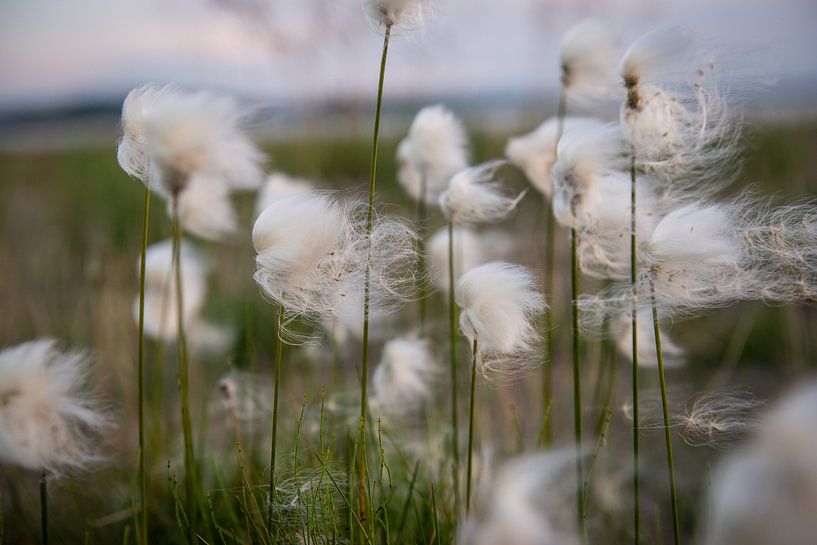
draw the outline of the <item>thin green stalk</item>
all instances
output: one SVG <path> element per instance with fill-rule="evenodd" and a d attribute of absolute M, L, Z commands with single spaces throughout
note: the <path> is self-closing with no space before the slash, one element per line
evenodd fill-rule
<path fill-rule="evenodd" d="M 148 516 L 147 512 L 146 489 L 144 423 L 144 317 L 146 270 L 146 255 L 148 235 L 150 198 L 150 190 L 146 184 L 144 194 L 142 242 L 140 264 L 138 323 L 138 449 L 138 479 L 140 494 L 139 540 L 142 545 L 147 545 L 147 522 Z"/>
<path fill-rule="evenodd" d="M 421 181 L 421 189 L 417 212 L 418 216 L 418 266 L 421 283 L 421 288 L 418 304 L 418 329 L 420 337 L 425 337 L 426 331 L 426 321 L 428 302 L 428 291 L 425 283 L 427 270 L 425 242 L 426 232 L 427 206 L 426 202 L 427 186 L 427 180 L 426 176 L 422 176 Z"/>
<path fill-rule="evenodd" d="M 276 455 L 279 401 L 279 390 L 283 348 L 282 331 L 284 319 L 284 306 L 279 306 L 276 332 L 277 336 L 274 366 L 274 384 L 271 445 L 270 450 L 270 475 L 268 501 L 267 526 L 271 531 L 272 525 L 272 520 L 275 495 L 275 475 Z"/>
<path fill-rule="evenodd" d="M 582 537 L 586 542 L 586 515 L 585 506 L 582 500 L 582 492 L 584 480 L 582 458 L 582 438 L 583 434 L 582 405 L 582 389 L 581 366 L 579 350 L 580 346 L 578 301 L 579 291 L 579 273 L 577 247 L 578 243 L 578 235 L 575 229 L 571 229 L 571 277 L 572 339 L 572 344 L 574 415 L 574 435 L 576 452 L 577 498 L 579 526 Z"/>
<path fill-rule="evenodd" d="M 185 460 L 185 490 L 187 495 L 190 536 L 190 543 L 194 542 L 197 514 L 196 481 L 196 472 L 189 403 L 189 375 L 184 324 L 184 313 L 181 262 L 181 231 L 178 212 L 178 199 L 176 195 L 172 199 L 173 247 L 177 311 L 177 350 L 179 379 L 178 379 L 184 440 Z"/>
<path fill-rule="evenodd" d="M 655 292 L 654 280 L 651 278 L 650 283 L 653 323 L 661 393 L 664 425 L 664 429 L 670 485 L 671 500 L 673 520 L 673 532 L 675 545 L 680 545 L 680 525 L 673 454 L 672 445 L 672 441 L 664 367 L 661 338 Z"/>
<path fill-rule="evenodd" d="M 636 220 L 636 167 L 635 150 L 633 148 L 631 158 L 631 218 L 630 239 L 631 269 L 630 274 L 632 303 L 631 314 L 632 344 L 632 387 L 633 421 L 632 427 L 633 443 L 633 478 L 634 510 L 633 516 L 634 528 L 634 543 L 638 545 L 640 541 L 640 492 L 639 463 L 639 412 L 638 407 L 639 403 L 638 380 L 638 347 L 636 299 L 637 293 L 637 255 Z"/>
<path fill-rule="evenodd" d="M 43 471 L 40 478 L 40 493 L 41 515 L 41 541 L 43 545 L 48 545 L 49 540 L 48 533 L 48 511 L 47 488 L 47 473 Z"/>
<path fill-rule="evenodd" d="M 470 394 L 469 415 L 469 434 L 468 443 L 467 466 L 466 499 L 466 516 L 469 513 L 472 493 L 472 463 L 475 425 L 475 403 L 476 385 L 478 346 L 477 338 L 474 338 L 472 349 L 472 356 Z"/>
<path fill-rule="evenodd" d="M 543 440 L 544 446 L 549 446 L 553 441 L 552 424 L 553 380 L 553 359 L 554 355 L 553 332 L 553 311 L 551 305 L 548 305 L 545 310 L 543 319 L 545 347 L 546 353 L 543 368 Z M 544 295 L 547 300 L 551 300 L 554 292 L 554 244 L 556 225 L 554 216 L 547 200 L 543 200 L 547 221 L 544 280 Z"/>
<path fill-rule="evenodd" d="M 375 116 L 373 131 L 373 141 L 370 172 L 367 218 L 367 236 L 369 240 L 369 252 L 366 265 L 364 286 L 364 305 L 361 375 L 360 423 L 359 475 L 358 490 L 359 498 L 360 518 L 365 520 L 366 504 L 366 436 L 367 397 L 368 351 L 369 329 L 371 257 L 371 236 L 373 225 L 374 204 L 376 181 L 382 99 L 386 65 L 391 29 L 391 25 L 387 25 L 385 31 L 380 65 Z"/>
<path fill-rule="evenodd" d="M 451 397 L 452 448 L 452 466 L 455 503 L 455 512 L 459 512 L 459 446 L 458 433 L 457 364 L 457 318 L 455 297 L 454 246 L 454 228 L 453 221 L 448 221 L 448 260 L 449 282 L 449 296 L 448 300 L 449 312 L 450 367 Z"/>

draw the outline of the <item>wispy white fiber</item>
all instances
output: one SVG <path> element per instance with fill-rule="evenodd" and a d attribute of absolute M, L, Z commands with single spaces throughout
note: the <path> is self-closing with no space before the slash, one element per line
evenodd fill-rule
<path fill-rule="evenodd" d="M 560 62 L 562 73 L 561 83 L 565 92 L 574 97 L 583 98 L 587 97 L 608 98 L 614 94 L 616 83 L 615 70 L 618 47 L 609 30 L 603 23 L 595 20 L 585 20 L 575 25 L 563 36 L 560 47 Z"/>
<path fill-rule="evenodd" d="M 505 161 L 492 161 L 476 166 L 467 168 L 456 173 L 450 180 L 446 189 L 439 195 L 439 205 L 447 219 L 457 225 L 473 225 L 498 222 L 507 218 L 514 210 L 526 192 L 513 196 L 509 194 L 500 181 L 495 179 L 495 172 Z"/>
<path fill-rule="evenodd" d="M 399 31 L 410 31 L 419 28 L 423 23 L 429 9 L 430 0 L 364 0 L 364 10 L 369 21 L 372 26 L 382 32 L 389 28 L 393 33 Z"/>

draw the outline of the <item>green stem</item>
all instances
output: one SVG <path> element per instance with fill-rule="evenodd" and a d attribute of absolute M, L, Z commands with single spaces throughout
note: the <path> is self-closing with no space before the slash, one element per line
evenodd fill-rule
<path fill-rule="evenodd" d="M 367 234 L 369 246 L 365 273 L 364 294 L 361 376 L 360 422 L 359 477 L 358 487 L 360 514 L 361 520 L 365 520 L 366 503 L 365 499 L 366 489 L 366 437 L 367 391 L 370 289 L 371 263 L 371 235 L 373 227 L 376 179 L 382 100 L 385 72 L 391 29 L 391 25 L 387 25 L 385 31 L 380 65 L 375 115 L 373 131 L 373 141 L 370 172 L 367 218 Z"/>
<path fill-rule="evenodd" d="M 478 348 L 477 338 L 475 337 L 473 342 L 472 351 L 471 381 L 470 386 L 469 428 L 467 464 L 466 501 L 466 516 L 469 513 L 472 493 L 472 463 L 475 423 L 475 403 Z"/>
<path fill-rule="evenodd" d="M 423 176 L 421 182 L 421 190 L 417 213 L 418 215 L 418 268 L 421 281 L 420 286 L 420 295 L 418 303 L 418 330 L 421 338 L 425 337 L 426 333 L 426 319 L 428 303 L 428 291 L 425 284 L 427 274 L 426 253 L 425 246 L 426 228 L 427 206 L 426 202 L 427 186 L 427 178 Z"/>
<path fill-rule="evenodd" d="M 40 493 L 41 515 L 41 541 L 43 545 L 48 545 L 49 540 L 48 535 L 48 511 L 47 488 L 47 475 L 45 471 L 43 471 L 40 478 Z"/>
<path fill-rule="evenodd" d="M 664 425 L 664 430 L 670 483 L 671 501 L 673 516 L 673 527 L 674 541 L 675 545 L 680 545 L 680 525 L 673 454 L 672 445 L 672 441 L 664 367 L 658 312 L 656 303 L 655 288 L 653 279 L 651 277 L 650 282 L 653 324 L 661 393 Z"/>
<path fill-rule="evenodd" d="M 275 477 L 276 455 L 279 402 L 279 391 L 283 348 L 282 331 L 284 320 L 284 307 L 279 305 L 277 321 L 277 335 L 274 365 L 274 392 L 273 396 L 272 433 L 270 453 L 270 472 L 269 491 L 268 498 L 269 500 L 267 521 L 268 531 L 272 531 L 272 523 L 273 509 L 275 497 Z"/>
<path fill-rule="evenodd" d="M 180 396 L 181 412 L 184 439 L 185 461 L 185 487 L 187 496 L 190 537 L 190 543 L 194 542 L 197 513 L 196 482 L 196 472 L 189 402 L 189 374 L 184 323 L 183 289 L 181 263 L 181 230 L 178 212 L 178 196 L 173 195 L 172 200 L 173 247 L 177 311 L 177 348 L 178 370 L 179 375 L 178 384 Z"/>
<path fill-rule="evenodd" d="M 138 327 L 138 450 L 138 479 L 140 494 L 139 540 L 142 545 L 147 545 L 147 522 L 148 516 L 146 502 L 146 489 L 144 423 L 144 316 L 146 272 L 146 255 L 148 235 L 150 198 L 150 190 L 146 184 L 144 194 L 142 244 L 141 250 L 139 288 Z"/>
<path fill-rule="evenodd" d="M 634 511 L 633 515 L 634 529 L 634 543 L 638 545 L 640 541 L 640 492 L 639 463 L 639 420 L 638 363 L 637 307 L 636 299 L 637 295 L 637 251 L 636 218 L 636 165 L 635 150 L 633 148 L 631 158 L 631 207 L 630 246 L 631 262 L 630 273 L 632 304 L 631 311 L 632 346 L 632 384 L 633 422 L 632 426 L 633 444 L 633 475 Z"/>
<path fill-rule="evenodd" d="M 585 506 L 582 500 L 582 493 L 584 482 L 582 458 L 582 437 L 583 433 L 582 416 L 582 390 L 581 367 L 579 350 L 580 346 L 578 301 L 579 291 L 579 273 L 577 248 L 578 244 L 578 235 L 575 228 L 571 230 L 571 291 L 572 325 L 572 346 L 574 414 L 574 435 L 576 452 L 577 498 L 579 525 L 582 538 L 586 543 L 586 517 Z"/>
<path fill-rule="evenodd" d="M 455 297 L 454 227 L 453 222 L 448 221 L 448 256 L 449 290 L 448 304 L 449 310 L 450 369 L 451 395 L 452 450 L 452 466 L 455 501 L 455 512 L 459 512 L 459 440 L 458 436 L 457 361 L 457 317 Z"/>
<path fill-rule="evenodd" d="M 552 442 L 553 371 L 554 346 L 553 341 L 553 311 L 551 305 L 547 305 L 544 314 L 544 324 L 545 356 L 543 370 L 543 444 L 548 447 Z M 554 242 L 556 227 L 554 216 L 546 200 L 544 202 L 546 210 L 547 223 L 545 257 L 544 286 L 544 293 L 546 300 L 552 300 L 552 295 L 554 291 Z"/>

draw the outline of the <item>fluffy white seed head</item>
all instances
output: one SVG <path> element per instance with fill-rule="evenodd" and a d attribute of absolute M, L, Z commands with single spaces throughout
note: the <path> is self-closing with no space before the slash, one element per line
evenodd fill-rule
<path fill-rule="evenodd" d="M 388 29 L 393 33 L 399 30 L 410 31 L 421 26 L 429 8 L 429 0 L 364 0 L 364 9 L 371 26 L 382 32 Z"/>
<path fill-rule="evenodd" d="M 236 235 L 238 230 L 236 215 L 228 188 L 212 178 L 204 176 L 192 176 L 185 190 L 178 195 L 178 211 L 181 227 L 187 232 L 208 240 L 224 240 Z M 172 216 L 172 202 L 168 202 L 168 214 Z"/>
<path fill-rule="evenodd" d="M 89 360 L 85 354 L 77 352 L 61 352 L 53 339 L 43 339 L 11 347 L 0 352 L 0 461 L 17 465 L 30 470 L 45 470 L 52 474 L 82 470 L 103 460 L 100 450 L 101 436 L 110 426 L 110 421 L 88 388 Z"/>
<path fill-rule="evenodd" d="M 817 429 L 814 416 L 817 412 L 817 388 L 813 382 L 790 394 L 764 420 L 760 431 L 752 442 L 726 460 L 715 473 L 711 504 L 712 518 L 703 542 L 707 545 L 760 545 L 770 543 L 784 543 L 794 545 L 806 545 L 812 543 L 817 532 L 817 520 L 813 515 L 817 507 L 817 459 L 813 454 L 817 444 Z"/>
<path fill-rule="evenodd" d="M 513 212 L 525 193 L 525 191 L 514 197 L 508 194 L 501 182 L 495 179 L 495 171 L 502 165 L 503 161 L 492 161 L 481 165 L 464 169 L 455 174 L 450 180 L 446 189 L 439 195 L 439 204 L 445 216 L 453 223 L 459 225 L 472 225 L 498 222 L 504 220 Z"/>
<path fill-rule="evenodd" d="M 678 418 L 682 437 L 687 444 L 694 447 L 726 448 L 760 428 L 760 421 L 758 414 L 764 403 L 747 390 L 738 388 L 732 388 L 706 392 L 697 396 L 694 400 Z"/>
<path fill-rule="evenodd" d="M 151 85 L 135 89 L 128 95 L 123 106 L 122 127 L 123 134 L 118 151 L 119 162 L 127 173 L 138 177 L 153 189 L 165 195 L 176 195 L 186 188 L 192 177 L 202 175 L 218 180 L 230 188 L 249 189 L 257 187 L 261 180 L 261 164 L 263 156 L 246 134 L 243 127 L 246 114 L 232 98 L 201 91 L 189 93 L 170 86 Z"/>
<path fill-rule="evenodd" d="M 564 451 L 557 451 L 552 453 L 526 456 L 514 459 L 502 465 L 493 478 L 483 480 L 484 484 L 478 487 L 474 509 L 459 531 L 457 545 L 485 545 L 501 543 L 520 545 L 575 545 L 580 543 L 574 519 L 566 506 L 575 490 L 566 477 L 571 474 L 575 459 Z"/>
<path fill-rule="evenodd" d="M 416 201 L 424 197 L 429 204 L 437 204 L 441 192 L 445 190 L 451 177 L 468 165 L 467 135 L 462 124 L 455 114 L 443 106 L 437 105 L 421 109 L 414 118 L 407 137 L 398 146 L 398 161 L 401 165 L 398 179 L 411 197 Z"/>
<path fill-rule="evenodd" d="M 496 371 L 500 373 L 511 373 L 527 362 L 539 338 L 533 321 L 547 307 L 543 296 L 536 291 L 534 276 L 525 267 L 499 262 L 492 262 L 472 269 L 463 274 L 457 283 L 455 293 L 457 303 L 461 310 L 460 319 L 460 329 L 470 342 L 477 340 L 479 364 L 483 372 Z"/>
<path fill-rule="evenodd" d="M 257 253 L 255 279 L 265 296 L 285 308 L 288 321 L 298 315 L 315 322 L 343 320 L 350 306 L 348 302 L 363 296 L 367 262 L 370 262 L 370 310 L 372 316 L 385 315 L 397 309 L 413 295 L 416 276 L 415 234 L 406 224 L 393 219 L 375 216 L 371 237 L 367 237 L 367 209 L 364 203 L 356 201 L 344 203 L 329 192 L 310 192 L 279 199 L 266 208 L 256 220 L 253 230 L 253 243 Z"/>
<path fill-rule="evenodd" d="M 508 160 L 523 171 L 533 187 L 549 199 L 552 194 L 551 169 L 556 159 L 556 141 L 558 129 L 558 119 L 554 117 L 547 120 L 534 130 L 526 134 L 510 139 L 505 148 L 505 155 Z M 593 122 L 589 119 L 585 118 L 566 117 L 564 121 L 564 131 L 568 132 L 585 123 Z"/>
<path fill-rule="evenodd" d="M 638 343 L 638 366 L 655 367 L 657 363 L 657 354 L 652 313 L 648 310 L 640 310 L 637 315 Z M 611 333 L 616 342 L 616 346 L 621 354 L 631 361 L 633 353 L 632 344 L 632 322 L 630 314 L 622 314 L 611 322 Z M 661 328 L 661 337 L 663 362 L 666 367 L 674 367 L 684 364 L 684 350 L 679 346 Z"/>
<path fill-rule="evenodd" d="M 573 96 L 607 98 L 613 94 L 615 87 L 615 62 L 618 48 L 608 28 L 597 20 L 584 20 L 573 27 L 563 36 L 560 48 L 560 62 L 562 73 L 562 88 Z"/>
<path fill-rule="evenodd" d="M 237 371 L 231 371 L 222 377 L 218 382 L 216 388 L 222 408 L 230 417 L 240 421 L 253 422 L 267 417 L 271 406 L 272 393 L 269 386 L 252 373 Z"/>
<path fill-rule="evenodd" d="M 267 207 L 280 198 L 312 191 L 316 189 L 316 184 L 310 180 L 292 177 L 281 172 L 275 172 L 269 175 L 259 190 L 256 202 L 256 218 Z"/>
<path fill-rule="evenodd" d="M 467 227 L 455 226 L 453 230 L 454 236 L 454 282 L 465 272 L 490 261 L 506 259 L 511 256 L 514 246 L 514 241 L 508 234 L 500 231 L 477 232 Z M 427 244 L 427 250 L 430 280 L 435 288 L 445 293 L 449 291 L 449 264 L 448 229 L 444 227 L 434 233 Z"/>
<path fill-rule="evenodd" d="M 372 381 L 373 389 L 371 404 L 387 413 L 399 414 L 416 410 L 422 407 L 430 398 L 433 383 L 439 371 L 438 366 L 431 352 L 428 340 L 403 337 L 389 341 L 385 344 L 380 362 L 374 372 Z"/>

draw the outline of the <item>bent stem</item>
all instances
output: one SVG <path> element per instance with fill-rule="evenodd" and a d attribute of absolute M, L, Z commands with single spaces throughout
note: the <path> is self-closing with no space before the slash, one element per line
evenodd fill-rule
<path fill-rule="evenodd" d="M 664 429 L 670 485 L 671 501 L 673 521 L 673 532 L 675 545 L 680 545 L 680 524 L 676 485 L 671 431 L 670 424 L 662 348 L 661 343 L 661 338 L 655 292 L 654 280 L 650 277 L 650 284 L 653 324 L 661 393 L 664 425 Z"/>
<path fill-rule="evenodd" d="M 367 236 L 369 245 L 365 272 L 362 344 L 361 379 L 360 418 L 360 425 L 359 429 L 360 443 L 358 466 L 359 477 L 358 486 L 360 519 L 365 521 L 366 509 L 366 446 L 367 388 L 370 293 L 371 267 L 371 235 L 373 226 L 374 203 L 376 180 L 382 100 L 386 64 L 391 30 L 391 24 L 385 27 L 384 39 L 380 65 L 375 116 L 373 131 L 373 141 L 370 172 L 367 218 Z"/>
<path fill-rule="evenodd" d="M 40 478 L 40 493 L 41 515 L 41 541 L 42 545 L 48 545 L 49 540 L 48 535 L 48 511 L 47 488 L 47 473 L 43 471 Z"/>
<path fill-rule="evenodd" d="M 582 491 L 584 484 L 583 468 L 581 452 L 581 445 L 583 432 L 582 415 L 582 394 L 581 365 L 579 357 L 579 316 L 578 312 L 579 274 L 577 249 L 578 241 L 578 235 L 575 228 L 571 230 L 571 277 L 572 297 L 571 301 L 572 315 L 572 352 L 574 395 L 574 433 L 576 453 L 577 488 L 577 498 L 579 525 L 582 538 L 586 543 L 586 516 L 585 505 L 582 499 Z"/>
<path fill-rule="evenodd" d="M 640 541 L 640 505 L 639 450 L 639 419 L 638 402 L 639 398 L 638 385 L 638 347 L 636 299 L 637 295 L 637 250 L 636 227 L 636 168 L 635 149 L 633 148 L 631 156 L 631 208 L 630 245 L 631 269 L 630 274 L 632 303 L 631 312 L 632 347 L 632 388 L 633 422 L 632 426 L 633 442 L 633 475 L 634 511 L 633 515 L 634 531 L 634 543 L 638 545 Z"/>
<path fill-rule="evenodd" d="M 277 339 L 274 366 L 274 392 L 273 396 L 272 433 L 270 452 L 270 475 L 268 501 L 269 499 L 267 518 L 268 531 L 271 531 L 272 527 L 273 508 L 275 497 L 275 476 L 277 433 L 278 423 L 279 401 L 279 391 L 281 368 L 283 349 L 283 342 L 281 332 L 283 327 L 284 317 L 284 306 L 279 306 L 277 322 Z"/>
<path fill-rule="evenodd" d="M 470 510 L 472 486 L 472 463 L 475 423 L 475 403 L 478 344 L 476 336 L 473 341 L 472 352 L 471 381 L 470 386 L 469 430 L 467 464 L 466 501 L 466 516 Z"/>
<path fill-rule="evenodd" d="M 178 212 L 178 195 L 173 195 L 172 200 L 173 249 L 173 259 L 174 263 L 177 312 L 177 339 L 178 379 L 184 440 L 185 460 L 185 486 L 188 504 L 188 513 L 191 542 L 194 541 L 197 512 L 196 483 L 196 473 L 189 403 L 189 375 L 184 324 L 184 313 L 181 262 L 181 231 Z"/>
<path fill-rule="evenodd" d="M 455 512 L 459 512 L 459 453 L 458 430 L 457 367 L 457 318 L 455 296 L 454 248 L 454 222 L 448 221 L 448 261 L 449 283 L 449 325 L 450 359 L 451 405 L 452 445 L 452 466 L 455 501 Z"/>
<path fill-rule="evenodd" d="M 138 397 L 138 479 L 140 493 L 139 542 L 143 545 L 147 545 L 147 526 L 146 489 L 144 425 L 144 316 L 146 272 L 146 256 L 148 232 L 150 197 L 150 189 L 146 184 L 144 194 L 142 242 L 141 250 L 139 280 L 138 327 L 138 379 L 137 383 Z"/>

